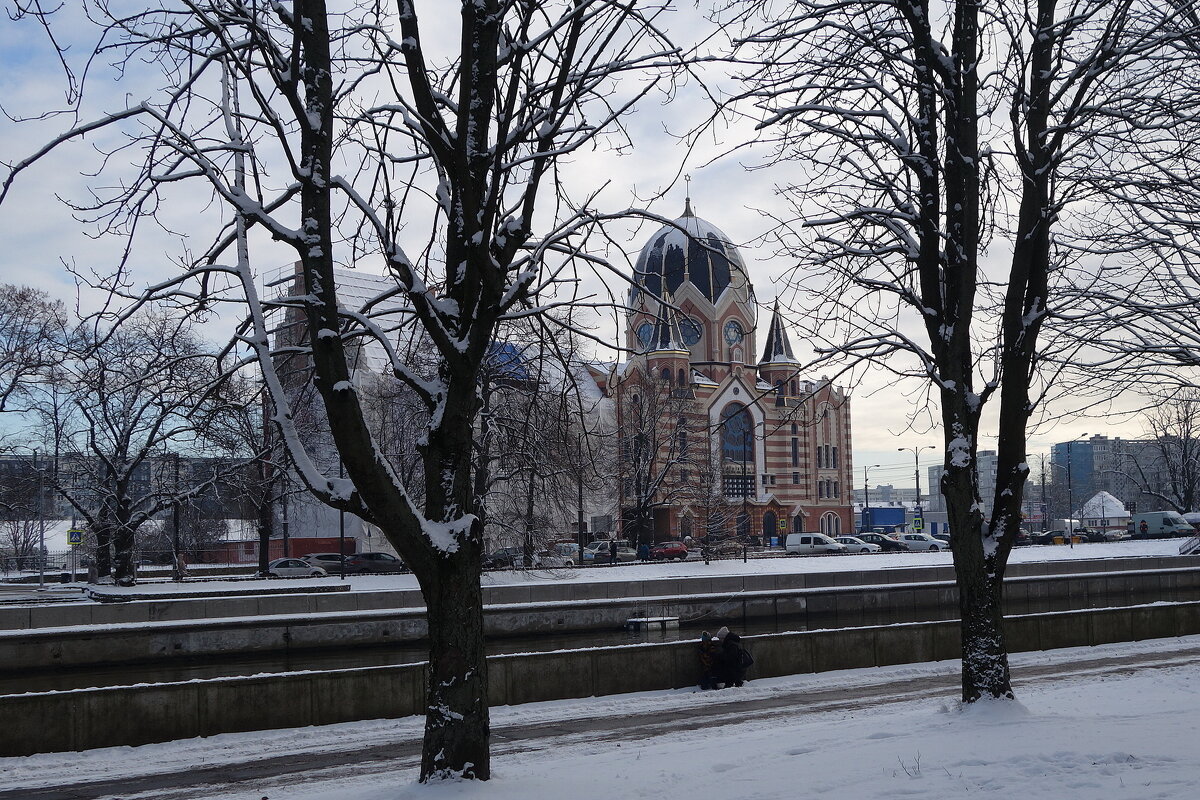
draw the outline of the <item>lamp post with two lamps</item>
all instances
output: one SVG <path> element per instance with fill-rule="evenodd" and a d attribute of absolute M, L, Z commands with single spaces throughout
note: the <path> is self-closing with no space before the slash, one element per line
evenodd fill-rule
<path fill-rule="evenodd" d="M 926 446 L 902 447 L 897 448 L 898 452 L 911 451 L 914 455 L 914 471 L 916 491 L 916 496 L 915 519 L 921 519 L 923 515 L 921 501 L 921 488 L 919 472 L 919 453 L 926 449 L 935 449 L 936 445 L 924 445 Z"/>

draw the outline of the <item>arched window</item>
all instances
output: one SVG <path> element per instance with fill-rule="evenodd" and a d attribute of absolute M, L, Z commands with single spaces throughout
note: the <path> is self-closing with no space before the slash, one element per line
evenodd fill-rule
<path fill-rule="evenodd" d="M 672 374 L 669 368 L 664 367 L 661 372 L 661 378 L 664 383 L 670 383 L 672 378 Z"/>
<path fill-rule="evenodd" d="M 688 434 L 686 424 L 686 418 L 681 417 L 678 421 L 677 426 L 678 448 L 680 458 L 687 458 L 689 454 L 689 449 Z"/>
<path fill-rule="evenodd" d="M 798 394 L 797 389 L 797 383 L 794 379 L 790 383 L 790 394 L 795 397 Z"/>
<path fill-rule="evenodd" d="M 731 403 L 721 412 L 722 428 L 722 456 L 724 460 L 735 462 L 754 462 L 754 442 L 753 419 L 747 407 L 740 403 Z"/>
<path fill-rule="evenodd" d="M 677 382 L 680 388 L 685 388 L 688 384 L 686 377 L 685 370 L 681 368 L 678 370 L 677 377 Z"/>
<path fill-rule="evenodd" d="M 821 532 L 830 536 L 837 536 L 841 534 L 841 518 L 836 514 L 831 512 L 823 515 L 820 521 Z"/>

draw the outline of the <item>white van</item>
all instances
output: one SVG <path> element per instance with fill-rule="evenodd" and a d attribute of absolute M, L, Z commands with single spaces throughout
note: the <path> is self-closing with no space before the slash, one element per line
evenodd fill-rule
<path fill-rule="evenodd" d="M 1191 536 L 1195 534 L 1195 528 L 1176 512 L 1153 512 L 1134 514 L 1128 526 L 1130 535 L 1135 539 L 1148 539 L 1167 538 L 1179 536 Z"/>
<path fill-rule="evenodd" d="M 791 533 L 786 537 L 785 546 L 786 552 L 790 554 L 807 555 L 818 554 L 845 553 L 847 549 L 845 545 L 840 544 L 829 537 L 819 533 Z"/>

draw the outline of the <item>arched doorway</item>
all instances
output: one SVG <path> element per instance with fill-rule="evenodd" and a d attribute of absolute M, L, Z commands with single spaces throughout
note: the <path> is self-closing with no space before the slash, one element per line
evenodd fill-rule
<path fill-rule="evenodd" d="M 777 536 L 778 519 L 776 513 L 772 511 L 768 511 L 763 515 L 762 524 L 762 545 L 766 546 L 770 544 L 771 538 Z"/>

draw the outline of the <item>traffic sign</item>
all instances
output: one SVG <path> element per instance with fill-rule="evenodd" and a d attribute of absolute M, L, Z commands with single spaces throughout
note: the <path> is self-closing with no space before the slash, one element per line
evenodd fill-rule
<path fill-rule="evenodd" d="M 914 531 L 919 531 L 923 530 L 924 524 L 922 517 L 916 517 L 913 519 L 912 526 Z"/>
<path fill-rule="evenodd" d="M 68 539 L 68 544 L 72 546 L 80 546 L 83 542 L 84 530 L 74 528 L 67 531 Z"/>

